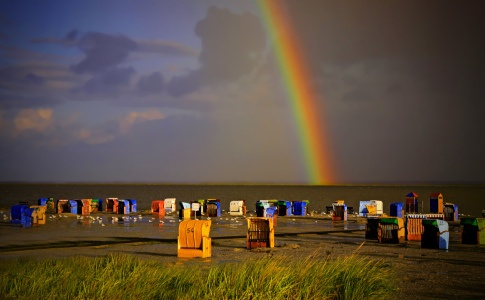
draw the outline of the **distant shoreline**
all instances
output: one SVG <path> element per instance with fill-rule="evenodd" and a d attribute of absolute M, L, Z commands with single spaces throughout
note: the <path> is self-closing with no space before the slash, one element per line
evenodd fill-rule
<path fill-rule="evenodd" d="M 476 182 L 452 183 L 354 183 L 332 184 L 323 184 L 321 185 L 317 184 L 297 183 L 254 183 L 242 182 L 226 183 L 222 182 L 206 183 L 203 182 L 199 183 L 189 183 L 153 182 L 38 182 L 16 181 L 0 181 L 0 185 L 135 185 L 139 186 L 142 185 L 165 186 L 297 186 L 320 187 L 362 187 L 369 186 L 376 187 L 381 186 L 398 187 L 417 186 L 424 187 L 431 186 L 429 187 L 442 186 L 481 186 L 485 187 L 485 183 Z"/>

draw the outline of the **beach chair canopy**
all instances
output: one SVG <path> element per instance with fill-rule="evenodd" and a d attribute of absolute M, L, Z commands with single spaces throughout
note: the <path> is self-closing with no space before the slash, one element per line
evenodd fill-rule
<path fill-rule="evenodd" d="M 460 223 L 460 225 L 468 225 L 475 226 L 480 230 L 484 229 L 485 227 L 485 219 L 473 218 L 465 217 L 467 218 L 461 218 Z"/>

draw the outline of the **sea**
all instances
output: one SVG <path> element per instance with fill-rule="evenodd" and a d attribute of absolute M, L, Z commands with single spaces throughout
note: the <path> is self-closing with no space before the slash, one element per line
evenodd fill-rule
<path fill-rule="evenodd" d="M 28 201 L 30 205 L 37 204 L 39 198 L 70 199 L 104 199 L 108 198 L 129 199 L 136 199 L 138 211 L 150 210 L 152 201 L 168 198 L 176 198 L 177 202 L 188 202 L 200 199 L 220 199 L 223 210 L 229 211 L 230 200 L 245 200 L 248 211 L 254 211 L 257 200 L 273 199 L 290 201 L 309 200 L 309 211 L 320 213 L 326 210 L 326 206 L 331 206 L 333 201 L 344 200 L 348 207 L 353 207 L 354 212 L 358 212 L 360 201 L 381 200 L 384 204 L 384 212 L 389 214 L 391 203 L 405 203 L 406 195 L 413 192 L 419 196 L 418 200 L 421 212 L 428 213 L 430 208 L 430 193 L 443 193 L 444 202 L 458 204 L 459 215 L 480 217 L 485 207 L 485 184 L 407 185 L 329 185 L 321 186 L 317 185 L 239 184 L 158 184 L 145 183 L 127 184 L 100 183 L 90 184 L 64 183 L 0 183 L 0 207 L 7 209 L 21 201 Z"/>

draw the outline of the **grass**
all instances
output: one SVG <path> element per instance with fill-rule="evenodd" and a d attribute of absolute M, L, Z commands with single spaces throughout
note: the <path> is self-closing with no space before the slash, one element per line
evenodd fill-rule
<path fill-rule="evenodd" d="M 2 261 L 0 265 L 0 294 L 1 298 L 40 299 L 389 299 L 395 294 L 396 286 L 392 271 L 384 264 L 374 261 L 368 261 L 355 255 L 339 258 L 330 262 L 327 256 L 314 255 L 302 260 L 297 261 L 282 257 L 270 257 L 238 263 L 229 263 L 204 267 L 169 265 L 153 261 L 140 260 L 130 255 L 114 254 L 103 257 L 72 257 L 63 259 L 37 260 L 30 258 Z"/>

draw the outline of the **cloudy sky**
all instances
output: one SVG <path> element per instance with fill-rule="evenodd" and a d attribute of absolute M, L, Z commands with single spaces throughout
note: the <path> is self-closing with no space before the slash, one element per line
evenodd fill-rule
<path fill-rule="evenodd" d="M 163 1 L 0 1 L 0 181 L 163 182 L 246 182 L 309 183 L 294 118 L 275 55 L 276 37 L 268 36 L 260 9 L 255 1 Z M 485 58 L 484 19 L 481 1 L 279 1 L 289 17 L 309 72 L 308 83 L 316 93 L 323 138 L 331 148 L 326 161 L 333 166 L 333 183 L 485 182 L 484 136 L 485 124 Z"/>

